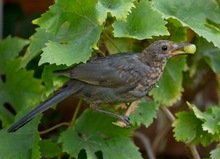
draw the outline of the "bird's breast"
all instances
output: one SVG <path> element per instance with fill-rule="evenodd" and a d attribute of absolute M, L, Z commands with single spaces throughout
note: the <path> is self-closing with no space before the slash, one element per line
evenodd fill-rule
<path fill-rule="evenodd" d="M 147 83 L 145 84 L 152 86 L 150 85 L 154 85 L 159 82 L 160 79 L 163 73 L 163 68 L 157 67 L 153 67 L 152 69 L 151 67 L 151 72 L 147 74 L 147 77 L 145 82 Z"/>
<path fill-rule="evenodd" d="M 147 68 L 144 72 L 144 76 L 143 76 L 138 84 L 135 89 L 137 91 L 143 92 L 147 92 L 151 90 L 159 81 L 163 73 L 165 65 L 158 67 L 145 67 Z"/>

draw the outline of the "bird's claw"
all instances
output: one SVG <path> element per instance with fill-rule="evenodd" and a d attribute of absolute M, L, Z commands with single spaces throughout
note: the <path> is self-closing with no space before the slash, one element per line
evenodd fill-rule
<path fill-rule="evenodd" d="M 120 116 L 119 120 L 117 122 L 113 122 L 113 124 L 118 126 L 121 127 L 129 128 L 131 124 L 130 122 L 130 118 L 127 116 Z"/>
<path fill-rule="evenodd" d="M 129 128 L 131 124 L 130 122 L 130 118 L 127 116 L 123 116 L 123 121 L 126 125 L 127 128 Z"/>

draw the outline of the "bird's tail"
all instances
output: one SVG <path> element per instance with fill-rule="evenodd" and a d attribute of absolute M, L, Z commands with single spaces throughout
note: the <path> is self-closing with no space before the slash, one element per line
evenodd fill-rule
<path fill-rule="evenodd" d="M 63 100 L 69 96 L 75 93 L 81 89 L 82 86 L 83 85 L 74 80 L 71 80 L 67 82 L 59 91 L 55 93 L 55 95 L 43 102 L 38 106 L 22 118 L 19 120 L 13 125 L 8 129 L 8 132 L 14 132 L 23 126 L 28 122 L 41 113 L 45 111 L 51 107 L 52 106 Z"/>

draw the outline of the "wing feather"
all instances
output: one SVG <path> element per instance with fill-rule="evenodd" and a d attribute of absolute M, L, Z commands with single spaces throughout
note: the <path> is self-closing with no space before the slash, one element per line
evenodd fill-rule
<path fill-rule="evenodd" d="M 106 87 L 118 87 L 126 85 L 132 85 L 137 83 L 141 78 L 141 69 L 137 66 L 140 66 L 136 64 L 141 62 L 140 61 L 138 55 L 134 53 L 124 53 L 123 55 L 119 54 L 108 57 L 96 58 L 98 59 L 90 60 L 84 64 L 80 64 L 76 66 L 73 68 L 67 70 L 59 71 L 56 73 L 61 74 L 70 77 L 70 78 L 79 80 L 91 84 Z"/>

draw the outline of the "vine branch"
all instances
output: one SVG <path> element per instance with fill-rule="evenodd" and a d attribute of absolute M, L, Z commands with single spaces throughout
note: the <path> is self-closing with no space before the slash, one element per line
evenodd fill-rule
<path fill-rule="evenodd" d="M 170 121 L 172 124 L 174 122 L 176 118 L 175 117 L 172 113 L 167 107 L 163 106 L 160 107 L 160 108 L 164 114 Z M 190 143 L 188 145 L 186 142 L 186 144 L 189 148 L 192 155 L 194 159 L 201 159 L 197 150 L 195 146 L 196 145 L 194 145 Z"/>
<path fill-rule="evenodd" d="M 50 128 L 39 132 L 40 136 L 41 135 L 51 132 L 49 131 L 52 131 L 62 126 L 70 126 L 70 123 L 66 122 L 62 122 L 64 123 L 60 123 Z"/>

